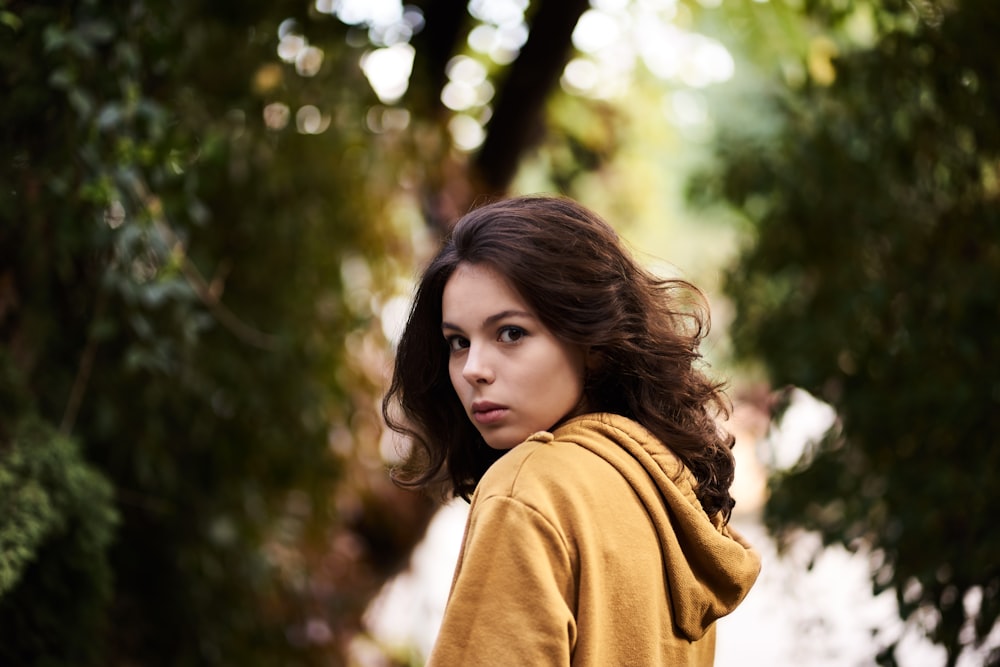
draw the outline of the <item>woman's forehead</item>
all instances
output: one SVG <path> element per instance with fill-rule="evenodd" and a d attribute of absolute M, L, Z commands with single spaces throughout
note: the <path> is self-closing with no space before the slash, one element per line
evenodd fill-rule
<path fill-rule="evenodd" d="M 519 311 L 534 317 L 533 309 L 514 287 L 507 277 L 495 268 L 487 264 L 476 264 L 461 262 L 446 283 L 442 297 L 442 317 L 446 320 L 459 317 L 468 317 L 504 311 Z"/>

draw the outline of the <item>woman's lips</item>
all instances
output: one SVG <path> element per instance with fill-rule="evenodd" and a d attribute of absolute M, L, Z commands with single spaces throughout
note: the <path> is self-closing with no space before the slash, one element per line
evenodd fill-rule
<path fill-rule="evenodd" d="M 504 406 L 487 402 L 477 402 L 472 405 L 472 416 L 475 421 L 480 424 L 487 425 L 492 424 L 502 419 L 507 413 L 509 409 Z"/>

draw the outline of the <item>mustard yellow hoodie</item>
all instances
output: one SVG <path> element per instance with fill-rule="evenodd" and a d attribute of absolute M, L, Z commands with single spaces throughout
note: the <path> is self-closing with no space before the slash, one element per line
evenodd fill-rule
<path fill-rule="evenodd" d="M 758 554 L 731 529 L 707 517 L 693 491 L 694 477 L 669 450 L 640 424 L 620 416 L 603 413 L 573 418 L 551 433 L 539 432 L 506 454 L 487 471 L 474 494 L 464 542 L 440 633 L 428 664 L 437 667 L 574 665 L 599 667 L 712 665 L 715 647 L 714 620 L 731 612 L 746 595 L 761 568 Z"/>

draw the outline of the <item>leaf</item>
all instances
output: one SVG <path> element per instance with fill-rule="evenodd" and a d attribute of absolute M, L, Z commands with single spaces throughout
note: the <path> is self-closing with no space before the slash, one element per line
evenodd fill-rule
<path fill-rule="evenodd" d="M 0 10 L 0 25 L 4 25 L 10 28 L 16 32 L 20 30 L 23 24 L 23 22 L 17 15 L 7 11 Z"/>
<path fill-rule="evenodd" d="M 116 33 L 115 27 L 111 22 L 104 20 L 92 20 L 81 24 L 73 31 L 84 40 L 92 44 L 103 44 L 111 41 L 114 37 Z"/>
<path fill-rule="evenodd" d="M 116 103 L 109 103 L 102 106 L 96 117 L 96 123 L 99 128 L 103 130 L 107 130 L 120 123 L 123 117 L 123 111 L 121 105 Z"/>
<path fill-rule="evenodd" d="M 48 24 L 43 33 L 43 43 L 45 52 L 51 52 L 56 51 L 63 47 L 66 43 L 67 39 L 66 33 L 56 25 Z"/>

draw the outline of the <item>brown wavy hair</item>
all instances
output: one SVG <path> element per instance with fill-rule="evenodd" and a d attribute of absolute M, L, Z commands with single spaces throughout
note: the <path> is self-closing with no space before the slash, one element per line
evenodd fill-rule
<path fill-rule="evenodd" d="M 395 481 L 404 486 L 429 488 L 439 484 L 467 501 L 487 468 L 505 452 L 490 448 L 468 418 L 451 384 L 448 368 L 449 350 L 441 332 L 443 290 L 459 263 L 485 264 L 503 274 L 555 337 L 588 350 L 597 363 L 586 373 L 584 393 L 588 411 L 617 413 L 642 424 L 682 459 L 698 481 L 696 494 L 710 518 L 721 512 L 727 522 L 734 502 L 729 493 L 734 471 L 733 436 L 720 429 L 715 417 L 729 415 L 730 407 L 721 383 L 712 381 L 701 369 L 699 346 L 711 324 L 704 294 L 686 280 L 658 278 L 636 264 L 609 223 L 576 202 L 562 197 L 530 196 L 500 200 L 475 209 L 460 219 L 420 280 L 406 327 L 398 344 L 393 377 L 381 408 L 388 427 L 411 438 L 414 444 L 409 462 L 393 472 Z"/>

